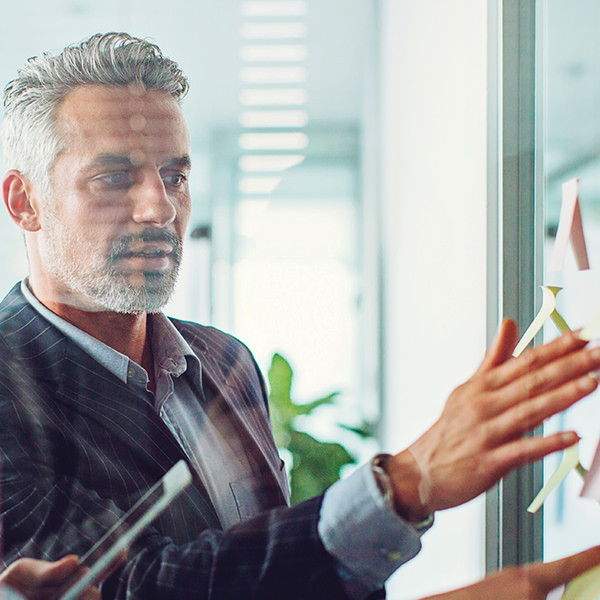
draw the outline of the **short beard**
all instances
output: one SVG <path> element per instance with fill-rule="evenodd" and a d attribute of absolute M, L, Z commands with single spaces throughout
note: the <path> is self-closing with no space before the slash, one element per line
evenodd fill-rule
<path fill-rule="evenodd" d="M 81 257 L 82 260 L 70 260 L 64 249 L 69 248 L 76 251 L 85 248 L 85 242 L 78 232 L 69 231 L 58 221 L 51 217 L 52 223 L 41 249 L 44 253 L 48 270 L 64 286 L 67 297 L 62 300 L 86 310 L 107 311 L 125 314 L 138 314 L 142 312 L 158 312 L 172 297 L 177 279 L 182 255 L 182 240 L 176 235 L 167 231 L 148 227 L 138 234 L 123 235 L 115 240 L 109 249 L 108 256 L 101 265 L 94 264 L 94 256 Z M 173 247 L 169 257 L 172 262 L 171 268 L 166 272 L 146 272 L 124 273 L 119 271 L 116 266 L 119 260 L 133 245 L 142 242 L 167 242 Z M 135 278 L 140 281 L 131 282 Z"/>

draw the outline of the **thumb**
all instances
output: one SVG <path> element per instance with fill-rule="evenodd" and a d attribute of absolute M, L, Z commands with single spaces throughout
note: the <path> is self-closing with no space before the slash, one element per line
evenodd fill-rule
<path fill-rule="evenodd" d="M 69 577 L 75 574 L 79 568 L 79 561 L 77 556 L 73 555 L 68 555 L 55 562 L 43 564 L 40 571 L 40 580 L 45 585 L 56 585 L 61 584 Z"/>
<path fill-rule="evenodd" d="M 512 353 L 518 341 L 518 329 L 516 323 L 511 319 L 504 319 L 500 325 L 498 333 L 493 341 L 477 371 L 479 373 L 489 370 L 503 363 L 512 357 Z"/>

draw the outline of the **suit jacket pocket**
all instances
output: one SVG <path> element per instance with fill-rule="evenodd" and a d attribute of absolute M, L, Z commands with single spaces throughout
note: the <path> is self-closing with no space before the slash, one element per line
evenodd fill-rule
<path fill-rule="evenodd" d="M 269 495 L 269 490 L 265 489 L 270 484 L 254 476 L 250 476 L 230 483 L 230 488 L 234 497 L 240 520 L 244 520 L 252 518 L 261 512 L 269 508 L 269 504 L 265 502 Z"/>

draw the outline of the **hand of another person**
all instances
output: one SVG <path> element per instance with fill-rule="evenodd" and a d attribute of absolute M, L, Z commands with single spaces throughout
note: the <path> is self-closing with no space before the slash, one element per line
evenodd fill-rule
<path fill-rule="evenodd" d="M 549 563 L 536 563 L 520 567 L 508 568 L 473 585 L 451 592 L 434 596 L 422 600 L 545 600 L 548 593 L 595 566 L 600 564 L 600 545 L 580 553 Z"/>
<path fill-rule="evenodd" d="M 28 558 L 22 558 L 9 565 L 0 575 L 0 600 L 2 596 L 2 589 L 7 586 L 23 595 L 26 600 L 53 600 L 70 578 L 77 576 L 82 569 L 76 556 L 69 555 L 56 562 L 50 562 Z M 101 600 L 100 591 L 95 587 L 88 587 L 78 599 L 82 600 Z"/>
<path fill-rule="evenodd" d="M 511 357 L 518 338 L 517 327 L 512 320 L 502 322 L 499 334 L 475 374 L 465 383 L 452 392 L 438 421 L 409 448 L 386 461 L 385 468 L 391 481 L 397 511 L 406 518 L 416 521 L 435 511 L 459 505 L 470 500 L 491 487 L 502 477 L 512 470 L 576 443 L 579 439 L 575 432 L 562 432 L 547 436 L 528 437 L 524 435 L 551 416 L 566 409 L 596 389 L 598 383 L 589 373 L 600 367 L 600 348 L 585 348 L 586 343 L 570 332 L 547 344 L 528 351 L 518 358 Z"/>

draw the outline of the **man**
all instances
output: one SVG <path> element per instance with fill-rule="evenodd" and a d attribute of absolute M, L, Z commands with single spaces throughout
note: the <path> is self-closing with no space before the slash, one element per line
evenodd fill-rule
<path fill-rule="evenodd" d="M 2 188 L 9 215 L 24 232 L 31 275 L 9 293 L 0 306 L 0 430 L 3 537 L 6 564 L 22 556 L 54 560 L 71 553 L 80 555 L 178 459 L 186 459 L 194 475 L 193 487 L 176 502 L 134 543 L 124 564 L 101 585 L 104 598 L 304 598 L 309 599 L 364 598 L 379 591 L 390 574 L 419 551 L 421 534 L 430 526 L 435 511 L 464 503 L 486 490 L 510 470 L 573 444 L 578 438 L 573 431 L 535 439 L 522 436 L 533 427 L 595 390 L 598 382 L 587 374 L 600 366 L 600 349 L 586 349 L 582 341 L 569 334 L 514 361 L 510 356 L 518 338 L 515 325 L 507 320 L 474 377 L 453 392 L 438 422 L 409 448 L 394 456 L 381 455 L 318 497 L 288 509 L 286 478 L 272 438 L 263 383 L 251 354 L 240 342 L 214 329 L 167 319 L 160 311 L 172 292 L 181 255 L 181 243 L 189 218 L 189 138 L 179 105 L 188 85 L 182 73 L 156 46 L 124 34 L 97 35 L 56 55 L 32 58 L 6 90 L 2 146 L 8 169 Z"/>

